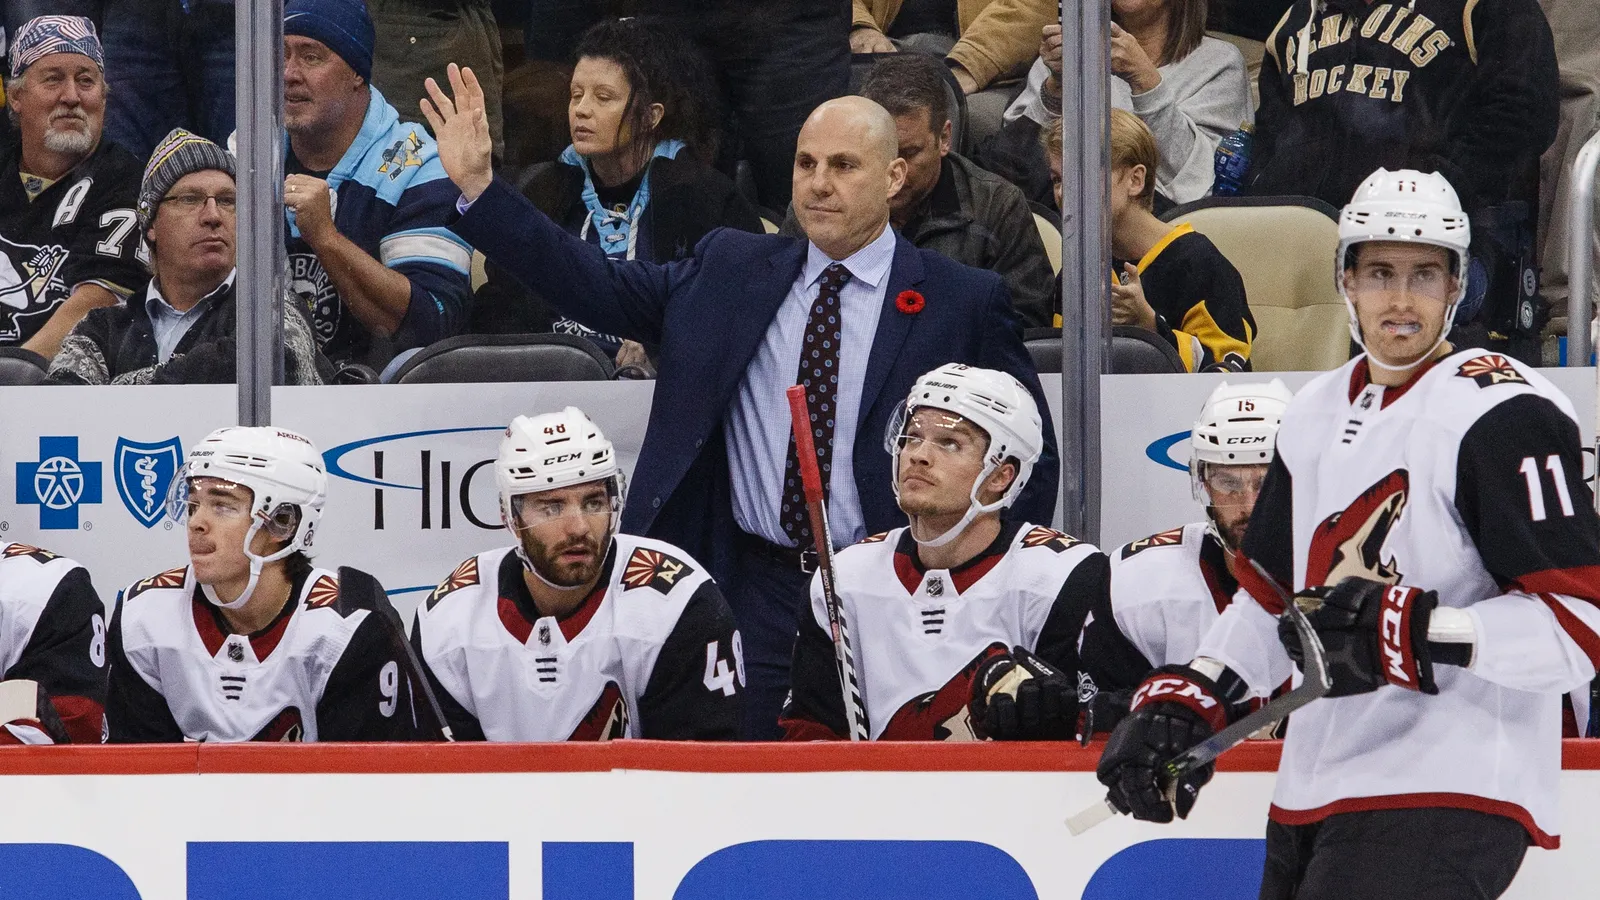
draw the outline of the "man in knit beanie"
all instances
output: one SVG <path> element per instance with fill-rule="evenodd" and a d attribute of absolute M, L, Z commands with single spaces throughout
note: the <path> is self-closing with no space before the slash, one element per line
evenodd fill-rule
<path fill-rule="evenodd" d="M 320 348 L 334 362 L 354 361 L 380 369 L 397 352 L 452 336 L 465 324 L 470 296 L 470 248 L 445 228 L 457 194 L 438 161 L 434 142 L 422 126 L 401 122 L 396 111 L 371 84 L 374 29 L 362 0 L 288 0 L 285 7 L 284 123 L 289 139 L 285 186 L 291 283 L 311 310 Z"/>
<path fill-rule="evenodd" d="M 94 310 L 68 334 L 50 368 L 49 381 L 68 384 L 225 383 L 235 381 L 237 352 L 235 274 L 237 196 L 234 157 L 214 143 L 180 128 L 172 131 L 156 147 L 143 173 L 137 205 L 137 223 L 149 250 L 148 264 L 155 277 L 124 305 Z M 330 370 L 316 352 L 307 315 L 291 294 L 284 301 L 285 368 L 290 384 L 318 384 Z"/>
<path fill-rule="evenodd" d="M 8 116 L 18 130 L 0 146 L 0 346 L 20 346 L 48 358 L 56 352 L 62 338 L 91 309 L 116 303 L 142 284 L 146 273 L 136 259 L 138 244 L 134 207 L 139 177 L 139 160 L 102 138 L 107 94 L 102 48 L 93 23 L 83 17 L 50 15 L 31 19 L 13 35 L 5 71 Z"/>

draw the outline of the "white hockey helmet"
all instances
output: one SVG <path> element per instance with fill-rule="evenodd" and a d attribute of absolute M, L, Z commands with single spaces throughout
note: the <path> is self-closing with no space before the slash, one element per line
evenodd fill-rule
<path fill-rule="evenodd" d="M 209 601 L 229 609 L 239 609 L 249 600 L 264 564 L 303 551 L 309 555 L 326 496 L 327 482 L 323 458 L 311 441 L 298 433 L 271 426 L 251 427 L 240 426 L 219 428 L 190 449 L 187 459 L 173 480 L 167 499 L 167 511 L 174 521 L 183 522 L 187 514 L 192 478 L 214 478 L 247 488 L 252 492 L 250 515 L 252 521 L 242 548 L 251 565 L 251 579 L 240 597 L 226 604 L 218 600 L 209 585 L 203 587 Z M 286 541 L 284 546 L 263 558 L 250 549 L 258 531 L 265 529 L 272 538 Z"/>
<path fill-rule="evenodd" d="M 1254 465 L 1271 463 L 1274 458 L 1276 435 L 1284 413 L 1293 395 L 1279 378 L 1270 382 L 1229 385 L 1226 381 L 1219 385 L 1205 402 L 1191 432 L 1191 456 L 1189 466 L 1194 499 L 1210 506 L 1204 482 L 1204 468 L 1209 465 Z"/>
<path fill-rule="evenodd" d="M 607 481 L 612 497 L 612 533 L 625 501 L 626 479 L 618 464 L 613 446 L 594 422 L 579 407 L 567 406 L 562 411 L 530 417 L 518 416 L 509 425 L 500 443 L 495 464 L 495 474 L 503 523 L 518 539 L 519 554 L 521 546 L 514 500 L 519 496 L 599 481 Z"/>
<path fill-rule="evenodd" d="M 1470 225 L 1456 191 L 1442 175 L 1407 169 L 1392 171 L 1380 168 L 1364 181 L 1340 213 L 1334 277 L 1338 290 L 1346 302 L 1352 340 L 1365 349 L 1355 305 L 1346 292 L 1344 272 L 1353 261 L 1350 250 L 1357 244 L 1375 241 L 1413 243 L 1442 247 L 1451 253 L 1455 265 L 1456 289 L 1447 300 L 1446 316 L 1436 343 L 1414 363 L 1399 367 L 1385 365 L 1368 354 L 1369 363 L 1385 369 L 1408 370 L 1422 364 L 1447 337 L 1460 302 L 1466 293 L 1469 264 Z"/>
<path fill-rule="evenodd" d="M 934 548 L 955 539 L 976 516 L 1012 506 L 1027 482 L 1044 446 L 1041 417 L 1033 397 L 1016 377 L 1004 372 L 950 362 L 918 378 L 907 397 L 891 415 L 885 438 L 885 450 L 890 454 L 892 487 L 897 500 L 900 451 L 907 425 L 914 411 L 927 406 L 959 416 L 984 431 L 989 438 L 984 467 L 971 487 L 969 510 L 959 523 L 941 536 L 920 543 Z M 1018 462 L 1018 473 L 1003 496 L 988 504 L 981 503 L 978 496 L 982 483 L 1009 458 Z"/>

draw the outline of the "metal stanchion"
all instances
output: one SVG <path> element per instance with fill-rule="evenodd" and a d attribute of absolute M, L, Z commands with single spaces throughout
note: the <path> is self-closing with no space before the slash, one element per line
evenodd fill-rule
<path fill-rule="evenodd" d="M 283 369 L 282 302 L 286 265 L 282 192 L 284 163 L 282 118 L 283 100 L 283 0 L 246 0 L 235 7 L 238 213 L 236 294 L 237 300 L 237 332 L 238 418 L 241 425 L 268 425 L 271 420 L 271 389 Z"/>

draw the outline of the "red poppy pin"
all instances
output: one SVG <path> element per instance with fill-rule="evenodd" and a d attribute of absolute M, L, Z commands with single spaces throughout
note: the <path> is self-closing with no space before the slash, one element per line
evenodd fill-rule
<path fill-rule="evenodd" d="M 904 290 L 896 298 L 896 307 L 901 313 L 912 315 L 920 313 L 924 308 L 926 304 L 925 298 L 920 293 L 913 290 Z"/>

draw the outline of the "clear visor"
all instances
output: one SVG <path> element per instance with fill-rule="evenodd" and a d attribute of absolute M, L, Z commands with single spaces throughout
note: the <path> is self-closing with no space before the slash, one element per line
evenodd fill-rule
<path fill-rule="evenodd" d="M 520 532 L 564 519 L 582 517 L 614 516 L 621 513 L 623 506 L 624 486 L 623 475 L 619 473 L 601 482 L 595 482 L 580 486 L 578 490 L 568 489 L 514 495 L 510 501 L 511 528 Z M 583 490 L 592 486 L 602 490 Z"/>
<path fill-rule="evenodd" d="M 961 426 L 969 421 L 958 414 L 931 407 L 917 407 L 909 410 L 903 400 L 891 414 L 885 436 L 884 449 L 894 457 L 903 451 L 927 447 L 949 455 L 959 455 L 976 447 L 981 453 L 987 443 L 982 430 L 971 424 L 965 430 Z"/>
<path fill-rule="evenodd" d="M 1198 485 L 1201 500 L 1211 506 L 1221 508 L 1235 508 L 1254 504 L 1260 493 L 1268 468 L 1267 464 L 1237 465 L 1225 465 L 1201 462 L 1199 466 Z"/>
<path fill-rule="evenodd" d="M 181 526 L 191 518 L 203 512 L 207 518 L 222 521 L 245 519 L 253 513 L 254 491 L 248 486 L 222 478 L 189 476 L 187 463 L 173 480 L 166 500 L 166 512 L 173 522 Z M 271 515 L 261 515 L 263 529 L 273 538 L 283 540 L 293 537 L 300 521 L 300 511 L 294 504 L 280 503 Z"/>

